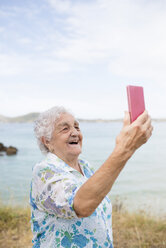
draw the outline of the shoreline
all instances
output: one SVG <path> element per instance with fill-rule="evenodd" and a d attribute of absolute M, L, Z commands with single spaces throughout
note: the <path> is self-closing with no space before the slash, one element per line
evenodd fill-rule
<path fill-rule="evenodd" d="M 119 123 L 123 122 L 123 119 L 79 119 L 78 117 L 78 121 L 81 123 L 117 123 L 115 122 Z M 22 120 L 18 121 L 20 120 L 1 120 L 0 118 L 0 124 L 13 124 L 18 123 L 22 124 L 27 123 L 32 123 L 35 121 L 33 120 L 27 120 L 29 121 Z M 152 118 L 152 122 L 159 123 L 165 123 L 166 121 L 166 119 L 157 119 L 153 118 L 155 119 Z"/>
<path fill-rule="evenodd" d="M 122 211 L 121 210 L 129 213 L 130 214 L 142 213 L 152 218 L 157 219 L 166 219 L 166 210 L 164 206 L 159 208 L 158 206 L 158 208 L 155 206 L 152 207 L 152 203 L 150 201 L 149 203 L 145 202 L 139 205 L 138 203 L 137 205 L 137 201 L 134 201 L 129 198 L 125 198 L 118 196 L 114 196 L 110 197 L 109 193 L 107 196 L 109 197 L 111 201 L 112 207 L 118 211 Z M 17 202 L 14 198 L 6 199 L 6 200 L 1 198 L 0 201 L 0 207 L 2 206 L 6 208 L 12 208 L 10 207 L 17 208 L 29 208 L 29 199 L 30 198 L 26 197 L 21 201 L 22 200 L 17 200 Z M 19 203 L 22 202 L 21 204 Z"/>

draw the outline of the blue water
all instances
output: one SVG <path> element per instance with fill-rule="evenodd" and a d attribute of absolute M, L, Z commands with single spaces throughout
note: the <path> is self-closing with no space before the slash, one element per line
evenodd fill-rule
<path fill-rule="evenodd" d="M 123 201 L 125 207 L 131 210 L 139 209 L 158 214 L 166 215 L 166 129 L 166 122 L 153 122 L 154 129 L 153 134 L 149 141 L 138 150 L 128 162 L 118 178 L 109 194 L 113 202 Z M 43 157 L 37 145 L 33 132 L 33 124 L 27 123 L 1 124 L 0 125 L 0 142 L 7 146 L 11 145 L 18 148 L 18 154 L 14 156 L 0 156 L 0 199 L 6 204 L 19 204 L 24 205 L 28 203 L 30 181 L 31 179 L 32 167 L 36 162 L 40 161 Z M 95 169 L 99 168 L 114 148 L 115 139 L 122 127 L 122 123 L 118 122 L 106 123 L 88 123 L 82 122 L 81 127 L 84 136 L 83 143 L 83 151 L 81 157 L 87 159 Z"/>

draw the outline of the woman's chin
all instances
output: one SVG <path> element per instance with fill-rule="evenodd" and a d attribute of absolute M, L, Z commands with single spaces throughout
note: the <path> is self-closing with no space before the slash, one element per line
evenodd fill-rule
<path fill-rule="evenodd" d="M 77 156 L 79 156 L 79 155 L 82 151 L 83 150 L 79 147 L 75 147 L 75 149 L 73 146 L 73 148 L 69 150 L 69 154 Z"/>
<path fill-rule="evenodd" d="M 73 145 L 68 144 L 68 150 L 72 152 L 74 155 L 74 153 L 77 154 L 77 153 L 80 154 L 82 150 L 81 146 L 78 144 L 71 144 Z"/>

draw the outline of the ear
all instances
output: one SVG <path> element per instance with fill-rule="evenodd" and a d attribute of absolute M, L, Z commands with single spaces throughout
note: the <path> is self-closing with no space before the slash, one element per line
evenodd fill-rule
<path fill-rule="evenodd" d="M 41 142 L 48 148 L 49 142 L 43 135 L 41 138 Z"/>

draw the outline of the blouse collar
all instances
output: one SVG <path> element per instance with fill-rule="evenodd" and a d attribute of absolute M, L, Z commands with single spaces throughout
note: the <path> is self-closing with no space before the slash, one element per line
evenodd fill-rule
<path fill-rule="evenodd" d="M 60 165 L 58 166 L 62 169 L 64 169 L 68 171 L 78 171 L 72 167 L 66 163 L 66 162 L 61 159 L 56 155 L 50 152 L 48 152 L 47 156 L 46 154 L 46 159 L 48 163 L 53 164 L 51 163 L 55 164 L 56 162 L 56 166 Z M 82 170 L 82 167 L 80 163 L 79 163 L 80 165 L 80 166 Z M 79 159 L 78 161 L 79 162 Z"/>

